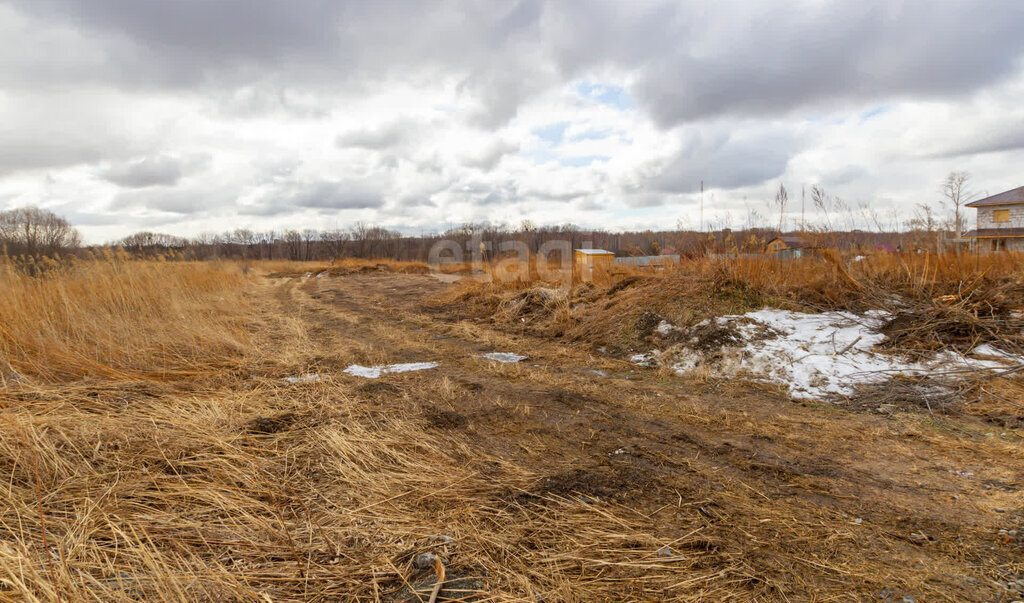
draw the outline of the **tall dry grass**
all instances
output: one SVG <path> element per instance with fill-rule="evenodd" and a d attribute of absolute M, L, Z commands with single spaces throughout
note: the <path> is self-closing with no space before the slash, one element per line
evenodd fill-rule
<path fill-rule="evenodd" d="M 683 273 L 716 280 L 717 284 L 743 287 L 769 297 L 785 297 L 836 308 L 846 308 L 860 304 L 880 294 L 898 295 L 908 299 L 937 297 L 951 295 L 962 297 L 995 285 L 1013 284 L 1019 282 L 1024 262 L 1024 256 L 1017 254 L 879 254 L 844 258 L 833 252 L 826 251 L 820 256 L 795 260 L 780 260 L 769 256 L 693 261 L 684 264 L 680 269 Z"/>
<path fill-rule="evenodd" d="M 28 276 L 8 261 L 0 260 L 0 373 L 5 381 L 22 378 L 50 381 L 89 376 L 121 378 L 169 378 L 189 375 L 212 366 L 222 366 L 248 346 L 247 334 L 239 319 L 245 304 L 241 288 L 247 278 L 237 265 L 226 263 L 135 261 L 125 254 L 112 252 L 92 260 L 77 260 L 52 265 L 37 276 Z"/>
<path fill-rule="evenodd" d="M 601 279 L 566 286 L 562 281 L 541 280 L 534 269 L 530 279 L 465 279 L 439 300 L 439 305 L 479 319 L 485 317 L 513 328 L 550 336 L 562 336 L 628 350 L 649 334 L 651 316 L 656 315 L 682 327 L 713 316 L 742 313 L 768 306 L 811 312 L 831 310 L 904 312 L 915 329 L 914 338 L 925 339 L 929 328 L 947 329 L 951 337 L 961 337 L 965 346 L 979 339 L 990 340 L 1002 329 L 1016 326 L 1015 311 L 1024 311 L 1024 256 L 1013 254 L 976 255 L 880 254 L 863 257 L 843 257 L 828 251 L 812 257 L 784 261 L 771 256 L 684 259 L 680 264 L 658 271 L 633 268 L 606 275 Z"/>

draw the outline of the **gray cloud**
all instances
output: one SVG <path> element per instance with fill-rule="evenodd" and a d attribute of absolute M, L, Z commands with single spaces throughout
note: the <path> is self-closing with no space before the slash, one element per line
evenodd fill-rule
<path fill-rule="evenodd" d="M 380 150 L 389 149 L 397 146 L 408 139 L 417 126 L 412 120 L 399 120 L 375 127 L 356 129 L 339 134 L 335 141 L 337 146 L 344 148 L 360 148 L 372 150 Z"/>
<path fill-rule="evenodd" d="M 504 156 L 519 151 L 520 145 L 515 142 L 496 139 L 495 140 L 472 152 L 463 157 L 462 164 L 469 167 L 473 167 L 485 171 L 489 171 L 493 170 Z"/>
<path fill-rule="evenodd" d="M 1010 151 L 1024 149 L 1024 130 L 1017 123 L 1013 123 L 998 131 L 976 134 L 968 140 L 947 147 L 939 151 L 925 155 L 925 157 L 944 159 L 962 157 L 970 155 Z"/>
<path fill-rule="evenodd" d="M 182 188 L 154 188 L 123 191 L 116 194 L 108 206 L 110 210 L 117 211 L 141 209 L 183 215 L 193 215 L 204 214 L 231 206 L 235 199 L 230 191 L 211 187 L 195 188 Z"/>
<path fill-rule="evenodd" d="M 291 207 L 325 209 L 358 209 L 381 208 L 384 203 L 383 198 L 386 184 L 382 179 L 372 177 L 339 181 L 319 181 L 294 185 L 281 196 L 281 200 Z"/>
<path fill-rule="evenodd" d="M 650 181 L 654 189 L 674 193 L 692 193 L 700 190 L 701 180 L 706 188 L 731 189 L 754 185 L 776 178 L 785 172 L 789 159 L 800 146 L 791 135 L 781 131 L 769 130 L 761 132 L 734 134 L 722 131 L 713 133 L 691 132 L 684 140 L 679 150 L 665 163 Z"/>
<path fill-rule="evenodd" d="M 624 65 L 641 65 L 634 91 L 642 104 L 660 124 L 667 126 L 707 117 L 726 115 L 774 115 L 826 103 L 857 103 L 896 96 L 929 98 L 967 94 L 1015 72 L 1024 51 L 1024 36 L 1019 35 L 1019 24 L 1024 21 L 1024 4 L 995 1 L 938 5 L 925 0 L 902 2 L 871 0 L 861 2 L 805 4 L 796 7 L 790 3 L 767 2 L 738 9 L 731 3 L 718 3 L 699 11 L 695 3 L 679 4 L 667 15 L 665 7 L 630 19 L 618 10 L 599 12 L 602 19 L 616 19 L 621 28 L 604 27 L 607 35 L 600 40 L 587 40 L 586 48 Z M 570 50 L 588 56 L 586 50 L 576 46 Z M 661 22 L 652 25 L 650 15 L 660 16 Z M 632 40 L 640 45 L 635 49 L 624 48 Z M 608 52 L 593 48 L 603 41 Z M 642 29 L 629 28 L 636 22 Z M 643 31 L 643 38 L 631 38 Z"/>
<path fill-rule="evenodd" d="M 0 176 L 24 170 L 31 170 L 45 168 L 54 168 L 101 161 L 109 156 L 108 151 L 103 145 L 95 142 L 52 139 L 32 140 L 21 140 L 9 138 L 0 138 Z"/>
<path fill-rule="evenodd" d="M 161 156 L 146 157 L 133 161 L 112 166 L 99 172 L 101 178 L 124 188 L 144 188 L 154 186 L 171 186 L 177 184 L 183 175 L 183 162 L 175 157 L 160 155 Z"/>
<path fill-rule="evenodd" d="M 250 111 L 299 104 L 298 111 L 323 112 L 322 107 L 288 99 L 287 83 L 315 88 L 346 86 L 356 91 L 370 82 L 406 77 L 427 82 L 441 74 L 461 76 L 460 89 L 481 103 L 470 119 L 485 128 L 496 128 L 516 115 L 520 104 L 561 81 L 606 66 L 636 73 L 634 90 L 642 106 L 663 126 L 724 114 L 775 114 L 824 102 L 862 102 L 894 95 L 930 97 L 966 93 L 994 82 L 1016 69 L 1024 47 L 1018 24 L 1024 21 L 1024 3 L 994 0 L 936 5 L 928 0 L 893 2 L 887 0 L 793 5 L 780 0 L 751 4 L 658 1 L 644 6 L 614 2 L 548 2 L 523 0 L 500 12 L 492 3 L 468 0 L 426 7 L 419 1 L 297 0 L 287 3 L 246 0 L 179 0 L 175 2 L 138 2 L 134 0 L 11 0 L 11 5 L 47 23 L 59 23 L 104 36 L 94 67 L 95 77 L 131 84 L 173 86 L 242 86 L 278 82 L 270 93 L 243 92 L 241 102 Z"/>
<path fill-rule="evenodd" d="M 427 4 L 419 0 L 178 0 L 171 2 L 115 0 L 0 0 L 0 90 L 0 195 L 92 201 L 111 189 L 96 182 L 95 175 L 120 186 L 109 205 L 139 223 L 153 214 L 222 219 L 236 212 L 259 219 L 360 209 L 382 221 L 455 219 L 466 205 L 518 204 L 510 212 L 561 200 L 566 218 L 596 208 L 596 194 L 608 210 L 688 201 L 702 179 L 725 199 L 729 190 L 760 185 L 798 170 L 800 178 L 872 193 L 889 162 L 906 161 L 924 179 L 934 160 L 1024 150 L 1024 137 L 1011 127 L 989 131 L 994 111 L 1013 113 L 1024 81 L 1024 3 L 992 0 L 953 4 L 929 1 L 761 2 L 523 0 L 499 5 L 485 0 L 454 0 Z M 534 148 L 528 131 L 560 122 L 618 135 L 577 137 L 568 144 Z M 884 105 L 893 108 L 926 99 L 903 117 L 916 123 L 901 132 L 878 116 L 858 130 L 829 126 Z M 934 136 L 926 119 L 941 120 L 971 107 L 958 135 Z M 216 159 L 216 172 L 164 149 L 194 149 Z M 580 93 L 581 82 L 616 90 L 617 100 Z M 878 194 L 910 198 L 906 183 Z M 878 138 L 849 144 L 863 131 Z M 43 170 L 59 175 L 44 181 Z"/>

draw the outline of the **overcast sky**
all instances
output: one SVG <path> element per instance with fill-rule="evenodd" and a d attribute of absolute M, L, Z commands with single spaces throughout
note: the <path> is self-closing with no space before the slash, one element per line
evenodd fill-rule
<path fill-rule="evenodd" d="M 180 235 L 235 229 L 343 228 L 359 220 L 412 232 L 437 230 L 467 221 L 566 223 L 608 229 L 698 227 L 700 184 L 704 180 L 706 225 L 742 227 L 756 212 L 775 222 L 766 204 L 781 181 L 790 189 L 790 226 L 800 219 L 800 188 L 820 185 L 854 205 L 869 204 L 880 214 L 910 216 L 915 203 L 939 201 L 939 183 L 950 170 L 968 170 L 978 193 L 995 193 L 1024 184 L 1024 9 L 1022 1 L 902 2 L 892 0 L 743 2 L 415 0 L 0 0 L 0 209 L 34 204 L 67 216 L 94 243 L 146 229 Z"/>

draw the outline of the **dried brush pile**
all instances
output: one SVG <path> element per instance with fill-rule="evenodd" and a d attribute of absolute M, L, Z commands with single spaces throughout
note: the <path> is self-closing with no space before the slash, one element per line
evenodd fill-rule
<path fill-rule="evenodd" d="M 650 316 L 688 327 L 713 316 L 742 313 L 768 306 L 806 312 L 841 310 L 861 313 L 873 310 L 892 315 L 884 330 L 893 349 L 931 351 L 944 347 L 963 352 L 983 343 L 998 343 L 1007 351 L 1021 349 L 1024 320 L 1024 261 L 1013 255 L 985 256 L 881 255 L 854 262 L 842 259 L 835 253 L 824 253 L 820 257 L 785 261 L 769 258 L 702 259 L 685 261 L 674 270 L 624 276 L 604 287 L 585 282 L 569 288 L 543 282 L 484 283 L 466 280 L 439 303 L 466 316 L 486 319 L 520 330 L 590 342 L 624 352 L 642 345 L 651 332 Z"/>

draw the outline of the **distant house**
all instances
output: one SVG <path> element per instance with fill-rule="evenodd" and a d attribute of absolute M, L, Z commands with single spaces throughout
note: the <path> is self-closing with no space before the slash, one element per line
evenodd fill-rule
<path fill-rule="evenodd" d="M 574 270 L 577 274 L 584 275 L 585 278 L 589 278 L 596 270 L 600 272 L 610 272 L 614 266 L 615 256 L 613 252 L 601 249 L 576 249 L 574 252 Z"/>
<path fill-rule="evenodd" d="M 980 251 L 1024 251 L 1024 186 L 965 204 L 977 210 L 976 221 L 976 228 L 963 234 L 963 238 L 972 239 L 975 243 L 975 248 Z"/>
<path fill-rule="evenodd" d="M 765 254 L 774 255 L 780 258 L 786 259 L 803 257 L 811 247 L 801 238 L 794 236 L 780 236 L 772 239 L 765 245 Z"/>

